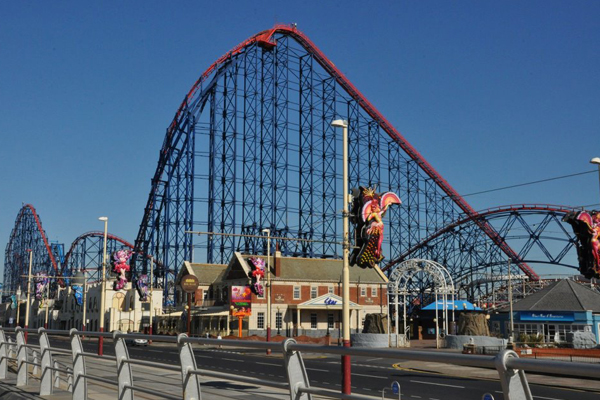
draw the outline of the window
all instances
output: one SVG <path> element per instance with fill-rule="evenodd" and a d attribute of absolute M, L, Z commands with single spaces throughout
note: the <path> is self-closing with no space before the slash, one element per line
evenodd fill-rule
<path fill-rule="evenodd" d="M 360 288 L 360 296 L 362 297 L 366 297 L 367 293 L 367 288 L 364 286 Z"/>
<path fill-rule="evenodd" d="M 374 285 L 371 289 L 371 297 L 377 297 L 377 287 L 375 286 Z"/>
<path fill-rule="evenodd" d="M 328 289 L 328 294 L 334 294 L 334 288 L 333 286 L 329 286 Z"/>
<path fill-rule="evenodd" d="M 297 300 L 301 298 L 300 291 L 300 286 L 294 286 L 293 291 L 293 299 Z"/>
<path fill-rule="evenodd" d="M 276 314 L 276 318 L 275 322 L 276 324 L 275 328 L 279 330 L 282 329 L 282 314 L 281 312 L 277 312 Z"/>
<path fill-rule="evenodd" d="M 328 327 L 329 329 L 333 329 L 334 327 L 334 315 L 332 314 L 328 314 Z"/>
<path fill-rule="evenodd" d="M 314 313 L 310 315 L 311 327 L 311 329 L 317 329 L 317 314 Z"/>
<path fill-rule="evenodd" d="M 317 297 L 318 295 L 318 288 L 316 287 L 311 287 L 311 299 L 313 299 Z"/>
<path fill-rule="evenodd" d="M 263 312 L 259 312 L 258 314 L 257 312 L 257 329 L 264 329 L 265 327 L 265 315 Z"/>

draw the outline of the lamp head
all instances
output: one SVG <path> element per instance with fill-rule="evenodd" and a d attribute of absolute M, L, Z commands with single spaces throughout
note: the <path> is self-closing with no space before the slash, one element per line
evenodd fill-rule
<path fill-rule="evenodd" d="M 105 221 L 104 222 L 108 221 L 108 217 L 102 216 L 104 217 L 101 217 L 97 218 L 101 221 Z"/>
<path fill-rule="evenodd" d="M 264 228 L 266 229 L 261 229 L 263 230 L 260 232 L 265 233 L 268 235 L 270 234 L 270 229 L 268 228 Z"/>
<path fill-rule="evenodd" d="M 590 163 L 599 165 L 600 167 L 600 157 L 595 157 L 590 160 Z"/>
<path fill-rule="evenodd" d="M 334 120 L 331 124 L 331 126 L 336 127 L 347 127 L 348 125 L 347 121 L 346 120 L 338 119 L 336 120 Z"/>

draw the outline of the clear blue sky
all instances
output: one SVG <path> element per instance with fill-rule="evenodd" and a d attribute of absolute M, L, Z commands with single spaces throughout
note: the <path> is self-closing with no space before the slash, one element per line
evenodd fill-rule
<path fill-rule="evenodd" d="M 296 23 L 459 193 L 464 194 L 595 169 L 588 160 L 600 154 L 600 1 L 320 1 L 282 2 L 252 1 L 89 1 L 0 1 L 0 133 L 1 137 L 0 246 L 6 246 L 18 212 L 24 202 L 34 204 L 50 239 L 64 243 L 67 248 L 80 233 L 103 228 L 98 216 L 108 215 L 110 232 L 134 242 L 166 129 L 191 85 L 213 61 L 246 38 L 277 23 Z M 598 174 L 588 174 L 573 178 L 466 198 L 476 210 L 505 204 L 532 203 L 586 205 L 599 204 Z"/>

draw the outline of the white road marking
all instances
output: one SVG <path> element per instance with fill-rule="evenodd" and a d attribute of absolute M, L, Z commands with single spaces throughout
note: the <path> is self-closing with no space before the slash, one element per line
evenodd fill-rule
<path fill-rule="evenodd" d="M 561 399 L 551 398 L 547 397 L 537 396 L 532 396 L 532 397 L 541 399 L 550 400 L 563 400 Z"/>
<path fill-rule="evenodd" d="M 367 377 L 371 378 L 384 379 L 388 379 L 388 377 L 375 376 L 371 375 L 361 374 L 355 373 L 351 375 Z"/>
<path fill-rule="evenodd" d="M 275 366 L 279 367 L 282 365 L 278 364 L 270 363 L 256 362 L 256 364 L 265 365 Z"/>
<path fill-rule="evenodd" d="M 243 360 L 233 359 L 223 358 L 221 359 L 224 360 L 238 362 L 246 362 Z"/>
<path fill-rule="evenodd" d="M 422 381 L 410 380 L 410 382 L 417 383 L 432 385 L 443 386 L 447 387 L 462 388 L 464 389 L 465 387 L 464 386 L 454 385 L 445 384 L 429 382 Z"/>
<path fill-rule="evenodd" d="M 323 372 L 329 372 L 329 370 L 318 369 L 314 368 L 308 368 L 307 366 L 306 370 L 309 370 Z"/>

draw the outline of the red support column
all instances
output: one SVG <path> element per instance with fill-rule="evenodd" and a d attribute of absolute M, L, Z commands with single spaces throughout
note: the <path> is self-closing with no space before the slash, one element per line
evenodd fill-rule
<path fill-rule="evenodd" d="M 100 336 L 98 342 L 98 355 L 101 356 L 103 355 L 103 336 Z M 101 332 L 99 333 L 103 333 L 104 329 L 103 327 L 100 327 L 99 331 Z"/>
<path fill-rule="evenodd" d="M 342 394 L 351 394 L 351 363 L 349 355 L 343 355 L 341 360 L 342 370 Z M 343 347 L 350 347 L 350 340 L 343 340 Z"/>

